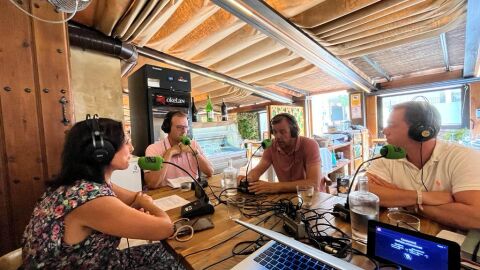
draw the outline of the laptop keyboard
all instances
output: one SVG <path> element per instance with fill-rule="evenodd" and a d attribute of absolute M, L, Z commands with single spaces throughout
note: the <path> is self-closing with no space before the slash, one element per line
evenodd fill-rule
<path fill-rule="evenodd" d="M 285 269 L 318 270 L 325 270 L 336 269 L 317 260 L 301 253 L 294 249 L 277 242 L 253 259 L 255 261 L 268 269 Z"/>

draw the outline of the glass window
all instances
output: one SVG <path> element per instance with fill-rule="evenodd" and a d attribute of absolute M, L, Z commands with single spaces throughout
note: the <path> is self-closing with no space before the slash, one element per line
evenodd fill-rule
<path fill-rule="evenodd" d="M 465 101 L 469 99 L 465 97 L 465 91 L 459 87 L 454 89 L 442 90 L 418 93 L 414 93 L 381 97 L 379 104 L 379 109 L 381 112 L 381 117 L 379 117 L 379 130 L 382 130 L 387 124 L 388 117 L 394 105 L 404 102 L 414 100 L 422 100 L 424 96 L 431 104 L 437 108 L 440 113 L 442 129 L 455 129 L 463 127 L 467 124 L 464 122 L 462 111 L 464 111 Z"/>
<path fill-rule="evenodd" d="M 318 135 L 327 132 L 329 126 L 334 126 L 338 129 L 343 129 L 344 126 L 349 125 L 350 121 L 349 102 L 349 94 L 345 91 L 339 91 L 325 94 L 321 94 L 312 96 L 312 106 L 313 134 Z"/>

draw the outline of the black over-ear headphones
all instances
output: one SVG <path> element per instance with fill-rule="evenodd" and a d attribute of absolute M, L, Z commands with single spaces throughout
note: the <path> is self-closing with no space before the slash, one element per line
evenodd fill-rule
<path fill-rule="evenodd" d="M 115 153 L 115 149 L 109 140 L 103 139 L 103 133 L 100 128 L 99 122 L 99 118 L 97 114 L 94 114 L 92 118 L 89 113 L 86 116 L 86 124 L 90 127 L 91 131 L 92 143 L 87 145 L 87 151 L 92 159 L 98 163 L 103 164 L 109 164 L 113 158 Z"/>
<path fill-rule="evenodd" d="M 287 113 L 281 113 L 276 115 L 271 119 L 270 124 L 270 129 L 273 133 L 273 124 L 271 124 L 279 118 L 282 117 L 286 118 L 288 122 L 290 127 L 290 131 L 291 137 L 293 137 L 295 138 L 299 136 L 300 130 L 300 129 L 296 120 L 293 116 Z"/>
<path fill-rule="evenodd" d="M 411 124 L 409 128 L 408 133 L 409 137 L 414 140 L 420 142 L 424 142 L 429 140 L 435 137 L 438 131 L 434 124 L 434 118 L 435 118 L 433 110 L 431 107 L 432 106 L 424 96 L 426 102 L 425 107 L 429 112 L 421 116 L 421 120 L 419 122 Z"/>
<path fill-rule="evenodd" d="M 181 111 L 169 111 L 166 115 L 161 127 L 162 131 L 164 131 L 166 133 L 170 133 L 171 129 L 171 123 L 173 116 L 174 116 Z"/>

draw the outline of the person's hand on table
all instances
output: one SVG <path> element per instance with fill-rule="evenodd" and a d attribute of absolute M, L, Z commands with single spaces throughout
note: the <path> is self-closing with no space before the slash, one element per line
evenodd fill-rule
<path fill-rule="evenodd" d="M 246 178 L 246 176 L 244 175 L 237 175 L 237 184 L 241 183 L 240 182 L 245 180 Z"/>
<path fill-rule="evenodd" d="M 274 193 L 278 193 L 277 187 L 279 186 L 275 183 L 268 182 L 262 181 L 256 181 L 254 182 L 249 182 L 249 186 L 248 188 L 250 192 L 254 192 L 255 194 Z"/>

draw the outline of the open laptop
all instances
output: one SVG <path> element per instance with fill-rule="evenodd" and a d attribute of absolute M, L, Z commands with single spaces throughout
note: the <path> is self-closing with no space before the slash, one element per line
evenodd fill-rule
<path fill-rule="evenodd" d="M 315 248 L 295 240 L 291 238 L 276 232 L 256 225 L 236 219 L 236 222 L 248 228 L 273 240 L 269 242 L 243 260 L 232 269 L 282 269 L 301 269 L 305 270 L 312 269 L 362 269 L 358 267 Z"/>

